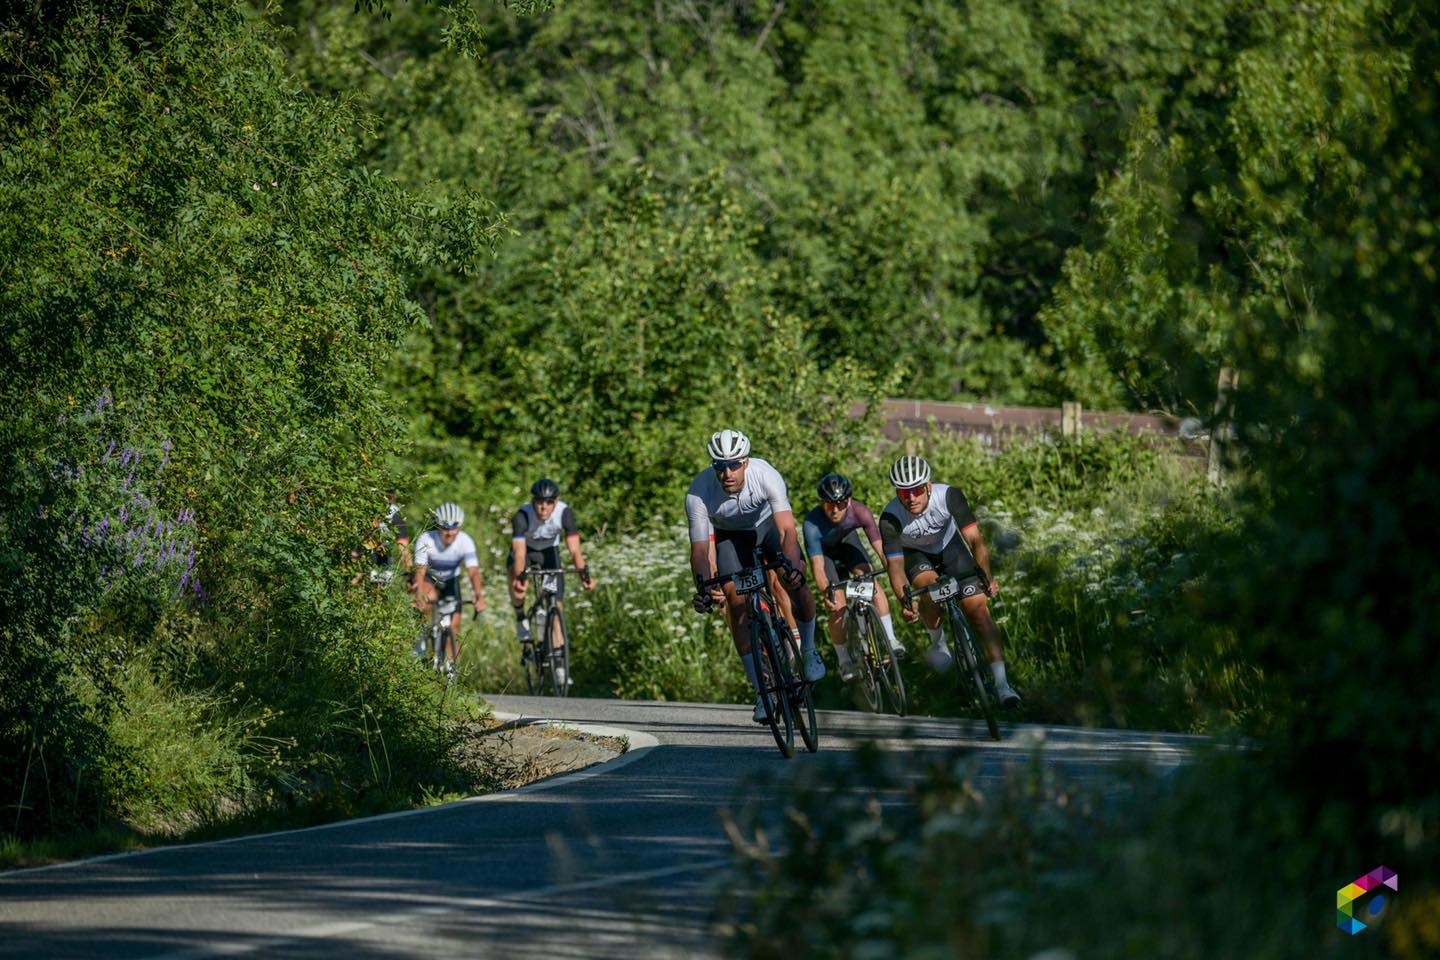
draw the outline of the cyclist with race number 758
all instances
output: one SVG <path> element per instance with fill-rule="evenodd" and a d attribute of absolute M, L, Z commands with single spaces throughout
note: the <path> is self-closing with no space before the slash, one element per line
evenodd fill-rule
<path fill-rule="evenodd" d="M 961 610 L 986 650 L 1001 706 L 1018 706 L 1020 698 L 1007 681 L 1001 636 L 987 605 L 999 589 L 991 573 L 988 550 L 965 495 L 955 486 L 931 482 L 931 465 L 920 456 L 904 455 L 891 468 L 890 479 L 898 494 L 884 507 L 879 524 L 890 582 L 897 597 L 904 597 L 910 584 L 919 590 L 936 582 L 943 574 L 954 578 L 959 584 Z M 902 608 L 902 617 L 910 624 L 922 619 L 933 643 L 928 659 L 937 670 L 948 669 L 954 663 L 945 641 L 941 609 L 922 593 L 918 612 L 910 602 Z"/>
<path fill-rule="evenodd" d="M 824 663 L 815 647 L 816 604 L 806 582 L 793 512 L 783 477 L 768 461 L 750 456 L 751 442 L 742 432 L 726 429 L 713 434 L 706 448 L 713 465 L 696 476 L 686 496 L 691 568 L 698 584 L 715 576 L 733 574 L 749 566 L 757 547 L 768 561 L 785 560 L 780 580 L 790 599 L 801 637 L 801 657 L 806 682 L 815 683 L 826 674 Z M 750 638 L 750 613 L 744 596 L 736 592 L 733 582 L 696 593 L 693 603 L 697 612 L 705 613 L 720 603 L 728 604 L 733 641 L 752 686 L 759 690 Z M 754 719 L 762 724 L 768 719 L 764 700 L 757 692 Z M 714 547 L 714 568 L 711 559 L 712 540 Z"/>

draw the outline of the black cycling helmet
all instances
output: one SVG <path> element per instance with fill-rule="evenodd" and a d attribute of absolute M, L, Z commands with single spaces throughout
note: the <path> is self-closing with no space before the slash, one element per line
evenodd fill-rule
<path fill-rule="evenodd" d="M 548 477 L 538 480 L 531 486 L 530 491 L 533 499 L 542 500 L 554 499 L 558 497 L 560 490 L 558 483 Z"/>
<path fill-rule="evenodd" d="M 818 484 L 818 492 L 820 501 L 830 503 L 841 503 L 850 497 L 852 493 L 852 484 L 848 478 L 840 474 L 832 472 L 822 477 Z"/>

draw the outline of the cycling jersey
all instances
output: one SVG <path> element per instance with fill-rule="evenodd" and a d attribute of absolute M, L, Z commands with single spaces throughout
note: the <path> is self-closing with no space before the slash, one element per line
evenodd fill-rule
<path fill-rule="evenodd" d="M 977 522 L 965 497 L 958 487 L 934 482 L 926 509 L 918 515 L 913 515 L 901 503 L 898 497 L 891 499 L 883 511 L 879 522 L 882 544 L 887 558 L 901 557 L 909 549 L 937 556 L 950 544 L 959 530 L 966 529 Z"/>
<path fill-rule="evenodd" d="M 686 496 L 686 510 L 691 542 L 707 542 L 716 531 L 756 531 L 767 524 L 775 514 L 791 511 L 786 485 L 778 470 L 765 460 L 753 457 L 748 460 L 742 487 L 736 494 L 727 494 L 713 469 L 707 468 L 696 476 Z"/>
<path fill-rule="evenodd" d="M 803 535 L 806 553 L 811 558 L 833 553 L 858 530 L 863 531 L 866 540 L 872 543 L 881 539 L 873 513 L 863 502 L 852 498 L 846 513 L 838 524 L 832 524 L 821 505 L 816 507 L 805 516 L 803 524 Z"/>
<path fill-rule="evenodd" d="M 557 502 L 548 520 L 541 523 L 532 503 L 526 503 L 517 510 L 512 521 L 512 541 L 524 540 L 528 550 L 542 550 L 559 546 L 563 537 L 578 533 L 578 525 L 573 512 L 562 499 Z"/>
<path fill-rule="evenodd" d="M 460 531 L 448 548 L 444 546 L 439 530 L 428 530 L 418 538 L 415 554 L 415 565 L 428 567 L 429 575 L 437 580 L 446 581 L 457 577 L 462 565 L 468 569 L 479 567 L 475 543 L 467 533 Z"/>

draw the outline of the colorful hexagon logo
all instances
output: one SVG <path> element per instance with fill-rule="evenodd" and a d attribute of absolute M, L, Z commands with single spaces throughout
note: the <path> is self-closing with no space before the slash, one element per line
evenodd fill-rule
<path fill-rule="evenodd" d="M 1398 892 L 1398 875 L 1385 866 L 1380 866 L 1337 891 L 1337 927 L 1353 936 L 1365 929 L 1368 925 L 1357 918 L 1357 901 L 1372 891 L 1385 887 Z M 1364 913 L 1373 918 L 1379 917 L 1387 905 L 1386 895 L 1382 892 L 1369 900 Z"/>

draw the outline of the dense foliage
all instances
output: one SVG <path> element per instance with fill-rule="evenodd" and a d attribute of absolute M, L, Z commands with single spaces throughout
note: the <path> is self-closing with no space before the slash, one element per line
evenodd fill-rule
<path fill-rule="evenodd" d="M 424 264 L 462 270 L 488 245 L 497 227 L 489 207 L 468 194 L 430 204 L 365 168 L 356 154 L 355 113 L 307 94 L 288 78 L 275 44 L 230 3 L 155 1 L 124 6 L 83 2 L 12 9 L 0 34 L 6 97 L 0 105 L 0 261 L 4 261 L 0 457 L 5 461 L 0 610 L 4 662 L 0 674 L 0 782 L 7 831 L 22 834 L 82 828 L 118 812 L 157 822 L 281 793 L 337 792 L 348 802 L 368 790 L 454 782 L 434 729 L 436 691 L 401 663 L 394 639 L 405 620 L 354 602 L 338 563 L 376 508 L 383 455 L 399 429 L 376 374 L 420 309 L 409 297 L 409 275 Z M 369 749 L 383 735 L 387 758 L 377 769 Z"/>

